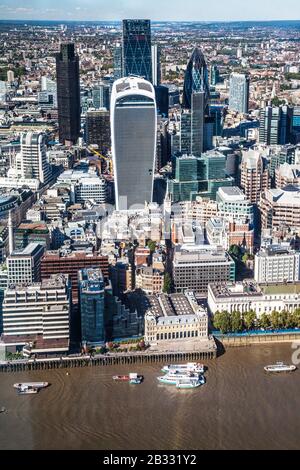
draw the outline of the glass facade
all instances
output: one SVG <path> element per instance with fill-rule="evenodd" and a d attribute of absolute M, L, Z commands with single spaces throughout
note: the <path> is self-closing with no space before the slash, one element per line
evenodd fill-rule
<path fill-rule="evenodd" d="M 209 101 L 210 91 L 209 80 L 209 76 L 207 67 L 205 59 L 203 53 L 196 47 L 188 63 L 185 75 L 184 86 L 184 92 L 183 103 L 185 108 L 191 109 L 192 105 L 192 94 L 195 92 L 204 92 L 205 95 L 204 100 L 204 109 L 206 109 Z"/>
<path fill-rule="evenodd" d="M 105 327 L 105 288 L 104 281 L 101 270 L 92 268 L 90 269 L 86 269 L 79 271 L 79 295 L 80 303 L 81 325 L 81 339 L 83 343 L 102 343 L 106 340 Z"/>
<path fill-rule="evenodd" d="M 81 121 L 80 94 L 79 67 L 79 59 L 75 52 L 74 44 L 72 42 L 67 44 L 61 44 L 61 48 L 60 52 L 56 57 L 57 90 L 58 110 L 59 134 L 59 138 L 61 143 L 69 142 L 76 143 L 80 133 Z"/>
<path fill-rule="evenodd" d="M 151 82 L 152 82 L 152 64 L 151 41 L 151 27 L 150 20 L 123 20 L 123 68 L 124 76 L 128 76 L 133 75 L 142 77 Z"/>

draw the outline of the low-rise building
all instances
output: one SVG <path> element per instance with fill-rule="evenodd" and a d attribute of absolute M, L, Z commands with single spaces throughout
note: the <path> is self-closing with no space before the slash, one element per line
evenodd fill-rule
<path fill-rule="evenodd" d="M 201 344 L 201 341 L 208 341 L 208 316 L 206 310 L 199 306 L 193 293 L 189 292 L 185 294 L 172 294 L 170 295 L 162 294 L 158 296 L 147 296 L 146 300 L 147 306 L 145 317 L 145 341 L 153 348 L 159 349 L 167 346 L 168 350 L 184 348 L 192 347 L 192 343 Z"/>
<path fill-rule="evenodd" d="M 297 308 L 300 308 L 300 283 L 288 284 L 260 285 L 252 281 L 241 283 L 218 283 L 210 284 L 208 288 L 208 303 L 209 311 L 213 314 L 224 311 L 231 312 L 237 311 L 243 313 L 251 311 L 255 311 L 258 317 L 264 314 L 270 314 L 274 311 L 293 311 Z"/>
<path fill-rule="evenodd" d="M 289 244 L 271 245 L 260 250 L 255 256 L 255 261 L 254 278 L 257 283 L 264 283 L 268 284 L 272 283 L 291 282 L 300 282 L 300 252 L 292 249 Z"/>

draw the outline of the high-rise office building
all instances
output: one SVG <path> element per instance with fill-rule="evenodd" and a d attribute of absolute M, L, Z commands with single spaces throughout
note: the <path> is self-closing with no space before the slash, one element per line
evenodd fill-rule
<path fill-rule="evenodd" d="M 114 82 L 112 93 L 111 110 L 111 125 L 112 147 L 115 177 L 115 184 L 116 206 L 117 210 L 127 210 L 137 205 L 144 207 L 145 202 L 152 202 L 156 145 L 156 132 L 157 123 L 155 93 L 152 84 L 141 78 L 129 77 Z"/>
<path fill-rule="evenodd" d="M 250 150 L 248 151 L 243 151 L 242 161 L 241 166 L 241 187 L 245 193 L 246 197 L 250 202 L 255 204 L 259 202 L 263 190 L 270 188 L 270 179 L 268 170 L 266 167 L 264 160 L 259 151 Z"/>
<path fill-rule="evenodd" d="M 192 94 L 195 92 L 204 92 L 204 109 L 206 110 L 209 100 L 210 91 L 209 82 L 209 78 L 208 71 L 205 59 L 203 53 L 197 48 L 195 48 L 189 61 L 187 67 L 185 74 L 184 87 L 184 92 L 183 103 L 185 108 L 191 109 L 192 105 Z"/>
<path fill-rule="evenodd" d="M 249 97 L 250 83 L 250 79 L 248 75 L 236 73 L 232 73 L 230 79 L 230 91 L 229 104 L 229 108 L 233 110 L 243 114 L 247 114 L 249 109 Z"/>
<path fill-rule="evenodd" d="M 120 44 L 116 44 L 114 48 L 114 80 L 118 80 L 123 77 L 123 56 L 122 45 Z"/>
<path fill-rule="evenodd" d="M 155 88 L 155 94 L 157 106 L 157 113 L 164 117 L 168 117 L 169 113 L 169 89 L 168 87 L 163 85 L 153 87 Z"/>
<path fill-rule="evenodd" d="M 47 151 L 45 138 L 45 134 L 36 132 L 21 133 L 21 152 L 19 156 L 16 160 L 17 162 L 19 177 L 26 179 L 35 179 L 40 181 L 40 183 L 45 184 L 49 181 L 51 170 L 47 158 Z"/>
<path fill-rule="evenodd" d="M 61 44 L 60 52 L 56 57 L 57 90 L 58 108 L 59 134 L 60 143 L 72 144 L 77 142 L 80 132 L 81 123 L 80 94 L 79 67 L 79 57 L 75 54 L 74 43 L 68 43 L 66 44 Z"/>
<path fill-rule="evenodd" d="M 94 87 L 92 91 L 93 106 L 97 109 L 104 108 L 108 110 L 110 109 L 110 85 L 107 83 L 100 83 L 99 85 Z"/>
<path fill-rule="evenodd" d="M 99 344 L 104 343 L 106 339 L 105 322 L 105 282 L 102 273 L 100 269 L 89 268 L 79 271 L 79 299 L 81 322 L 81 342 L 89 344 Z"/>
<path fill-rule="evenodd" d="M 195 156 L 201 156 L 204 149 L 204 129 L 205 107 L 205 94 L 204 90 L 199 92 L 193 92 L 191 99 L 191 154 Z"/>
<path fill-rule="evenodd" d="M 155 87 L 160 85 L 161 79 L 161 71 L 160 54 L 161 54 L 159 46 L 155 44 L 154 46 L 153 44 L 151 49 L 152 55 L 152 83 Z"/>
<path fill-rule="evenodd" d="M 123 20 L 123 76 L 127 77 L 131 75 L 142 77 L 151 82 L 152 80 L 152 65 L 151 42 L 151 27 L 150 20 L 134 19 Z"/>
<path fill-rule="evenodd" d="M 109 152 L 111 145 L 110 117 L 110 113 L 104 108 L 97 110 L 91 110 L 87 112 L 86 119 L 86 139 L 88 145 L 97 145 L 100 153 L 105 155 Z"/>
<path fill-rule="evenodd" d="M 292 138 L 293 109 L 292 107 L 286 105 L 277 107 L 268 106 L 260 110 L 260 118 L 259 141 L 260 143 L 264 143 L 268 145 L 284 145 L 290 143 Z"/>
<path fill-rule="evenodd" d="M 217 85 L 220 81 L 220 73 L 218 68 L 217 65 L 213 64 L 215 65 L 211 65 L 210 70 L 210 84 L 213 86 Z"/>

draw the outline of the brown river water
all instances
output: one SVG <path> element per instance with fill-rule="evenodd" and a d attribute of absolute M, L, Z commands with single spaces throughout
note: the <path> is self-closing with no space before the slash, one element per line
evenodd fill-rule
<path fill-rule="evenodd" d="M 234 349 L 228 349 L 224 355 L 216 360 L 207 361 L 206 385 L 194 390 L 178 390 L 174 387 L 158 384 L 156 377 L 160 375 L 160 365 L 140 365 L 131 370 L 124 367 L 70 369 L 68 376 L 65 369 L 41 372 L 41 371 L 11 374 L 0 373 L 0 408 L 5 407 L 7 411 L 0 414 L 0 449 L 95 449 L 116 450 L 247 449 L 300 449 L 300 369 L 290 374 L 271 375 L 264 372 L 263 366 L 281 360 L 291 364 L 292 349 L 290 343 Z M 22 381 L 48 381 L 52 385 L 36 395 L 17 396 L 12 384 Z M 145 377 L 144 384 L 136 386 L 125 383 L 113 383 L 112 375 L 131 372 L 142 373 Z"/>

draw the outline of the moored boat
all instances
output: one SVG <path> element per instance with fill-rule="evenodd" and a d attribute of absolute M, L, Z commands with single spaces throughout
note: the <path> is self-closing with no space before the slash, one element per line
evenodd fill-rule
<path fill-rule="evenodd" d="M 45 388 L 50 384 L 47 382 L 29 382 L 27 383 L 16 383 L 14 384 L 14 388 L 19 389 L 22 387 L 29 387 L 39 389 Z"/>
<path fill-rule="evenodd" d="M 291 372 L 296 370 L 298 368 L 294 365 L 287 365 L 282 362 L 277 362 L 276 364 L 272 365 L 265 366 L 264 369 L 267 372 L 272 372 L 276 373 L 285 372 Z"/>
<path fill-rule="evenodd" d="M 36 394 L 38 393 L 40 389 L 30 386 L 22 384 L 17 390 L 17 393 L 21 395 L 28 394 Z"/>
<path fill-rule="evenodd" d="M 131 373 L 128 375 L 119 375 L 113 376 L 113 380 L 116 381 L 124 382 L 128 382 L 131 384 L 141 384 L 144 378 L 142 375 L 138 375 L 137 373 Z"/>
<path fill-rule="evenodd" d="M 176 388 L 181 389 L 192 389 L 200 387 L 200 386 L 205 384 L 205 380 L 204 376 L 198 376 L 200 377 L 195 379 L 193 378 L 188 378 L 179 380 L 176 384 Z"/>
<path fill-rule="evenodd" d="M 199 378 L 199 374 L 187 373 L 180 373 L 176 372 L 178 373 L 169 373 L 163 376 L 158 377 L 157 379 L 160 383 L 168 385 L 176 385 L 178 381 L 191 379 L 198 380 Z"/>
<path fill-rule="evenodd" d="M 172 364 L 166 365 L 162 368 L 162 372 L 164 373 L 168 373 L 176 371 L 179 372 L 192 372 L 199 373 L 201 374 L 205 372 L 205 367 L 203 364 L 197 363 L 188 363 L 184 364 Z"/>

